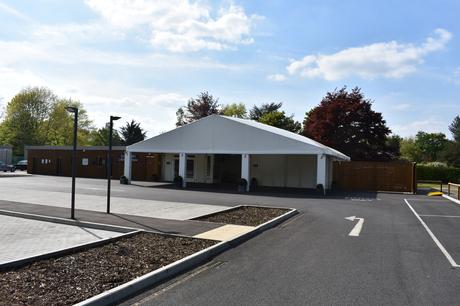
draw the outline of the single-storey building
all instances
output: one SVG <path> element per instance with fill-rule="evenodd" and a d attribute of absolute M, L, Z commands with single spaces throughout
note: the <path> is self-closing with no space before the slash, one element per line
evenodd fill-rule
<path fill-rule="evenodd" d="M 259 186 L 305 188 L 316 188 L 321 185 L 326 189 L 331 188 L 332 178 L 332 166 L 334 160 L 351 160 L 345 154 L 298 134 L 250 120 L 217 115 L 212 115 L 189 124 L 151 138 L 126 147 L 124 162 L 124 174 L 130 182 L 133 178 L 133 156 L 143 153 L 159 154 L 161 162 L 160 179 L 166 181 L 171 181 L 180 176 L 184 188 L 188 183 L 229 184 L 238 184 L 242 178 L 248 183 L 246 187 L 249 191 L 251 182 Z"/>
<path fill-rule="evenodd" d="M 0 146 L 0 161 L 4 162 L 6 164 L 11 164 L 12 162 L 13 151 L 11 146 Z"/>
<path fill-rule="evenodd" d="M 25 146 L 25 155 L 28 162 L 27 173 L 36 174 L 62 176 L 72 176 L 72 158 L 73 146 Z M 77 176 L 91 178 L 107 178 L 107 168 L 108 146 L 77 146 Z M 159 154 L 147 153 L 141 153 L 137 154 L 133 154 L 131 158 L 133 179 L 141 181 L 154 181 L 160 179 L 161 157 Z M 112 178 L 117 179 L 123 175 L 123 171 L 125 154 L 125 146 L 114 146 L 112 149 Z"/>

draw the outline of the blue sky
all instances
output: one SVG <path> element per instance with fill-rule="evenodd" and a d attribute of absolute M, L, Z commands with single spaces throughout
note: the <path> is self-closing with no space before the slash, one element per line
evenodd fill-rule
<path fill-rule="evenodd" d="M 219 98 L 221 103 L 243 102 L 248 107 L 269 102 L 283 102 L 285 111 L 301 122 L 306 111 L 318 104 L 327 91 L 342 87 L 361 87 L 366 96 L 374 101 L 374 109 L 381 112 L 394 133 L 404 136 L 414 135 L 418 130 L 448 132 L 447 127 L 455 116 L 460 114 L 460 26 L 458 20 L 460 1 L 269 1 L 255 1 L 132 0 L 60 0 L 10 1 L 0 0 L 0 102 L 4 105 L 20 90 L 27 86 L 47 86 L 61 96 L 81 100 L 97 126 L 102 126 L 110 115 L 120 115 L 126 120 L 136 119 L 153 136 L 174 127 L 176 109 L 204 90 Z"/>

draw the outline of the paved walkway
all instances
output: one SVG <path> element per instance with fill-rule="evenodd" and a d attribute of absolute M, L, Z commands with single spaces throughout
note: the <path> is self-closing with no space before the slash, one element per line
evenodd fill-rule
<path fill-rule="evenodd" d="M 3 263 L 40 254 L 74 246 L 80 244 L 96 241 L 101 239 L 120 236 L 123 233 L 101 230 L 84 228 L 80 227 L 53 223 L 0 215 L 0 240 L 1 244 L 0 253 L 0 264 Z"/>
<path fill-rule="evenodd" d="M 111 212 L 118 214 L 126 214 L 136 216 L 180 220 L 192 219 L 204 215 L 224 210 L 228 207 L 214 205 L 185 203 L 160 201 L 119 197 L 111 197 Z M 0 185 L 0 200 L 24 203 L 68 208 L 70 204 L 70 193 L 66 192 L 32 190 L 26 189 L 21 186 L 6 186 Z M 76 208 L 86 210 L 106 212 L 106 196 L 82 194 L 76 193 Z"/>
<path fill-rule="evenodd" d="M 186 220 L 172 220 L 138 216 L 123 214 L 109 214 L 101 212 L 77 209 L 75 215 L 77 220 L 119 226 L 154 231 L 169 234 L 176 234 L 192 236 L 208 231 L 221 226 L 221 224 L 200 221 Z M 4 201 L 0 200 L 0 215 L 2 210 L 47 216 L 51 217 L 66 218 L 70 218 L 70 211 L 69 207 L 61 207 L 22 203 Z"/>

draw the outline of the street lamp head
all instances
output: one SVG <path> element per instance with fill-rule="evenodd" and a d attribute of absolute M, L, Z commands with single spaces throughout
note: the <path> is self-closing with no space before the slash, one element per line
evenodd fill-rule
<path fill-rule="evenodd" d="M 110 116 L 110 118 L 113 122 L 114 121 L 121 119 L 121 117 L 115 116 Z"/>
<path fill-rule="evenodd" d="M 65 108 L 68 112 L 73 113 L 77 113 L 78 109 L 78 108 L 70 106 L 69 106 Z"/>

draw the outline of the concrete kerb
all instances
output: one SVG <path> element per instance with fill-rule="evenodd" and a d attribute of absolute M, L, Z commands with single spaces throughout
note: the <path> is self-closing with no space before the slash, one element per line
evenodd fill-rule
<path fill-rule="evenodd" d="M 220 211 L 207 214 L 192 218 L 193 219 L 189 219 L 193 221 L 207 222 L 209 221 L 205 221 L 199 220 L 201 218 L 213 216 L 218 214 L 230 211 L 235 210 L 239 208 L 246 207 L 252 207 L 265 208 L 272 209 L 291 210 L 296 210 L 292 208 L 280 207 L 269 206 L 253 205 L 238 205 L 236 206 L 230 207 L 226 209 Z"/>
<path fill-rule="evenodd" d="M 251 231 L 227 241 L 220 242 L 215 245 L 188 256 L 182 259 L 130 281 L 124 284 L 99 294 L 77 304 L 77 306 L 90 306 L 109 305 L 117 302 L 135 294 L 149 287 L 160 283 L 185 271 L 190 270 L 214 257 L 219 254 L 231 248 L 236 246 L 270 228 L 274 227 L 298 213 L 297 209 L 292 209 L 284 214 L 276 218 L 266 222 L 258 226 Z"/>
<path fill-rule="evenodd" d="M 99 246 L 124 238 L 130 237 L 144 231 L 137 230 L 115 237 L 107 238 L 103 239 L 93 242 L 89 243 L 85 243 L 70 247 L 51 252 L 39 254 L 37 255 L 0 264 L 0 271 L 15 268 L 19 268 L 26 265 L 40 260 L 44 260 L 52 258 L 59 257 L 72 254 L 81 251 L 87 250 L 87 249 Z"/>
<path fill-rule="evenodd" d="M 92 222 L 75 220 L 57 217 L 53 217 L 49 216 L 34 214 L 20 212 L 5 210 L 0 209 L 0 215 L 23 218 L 28 219 L 56 223 L 61 224 L 81 227 L 88 228 L 111 231 L 123 233 L 127 233 L 140 230 L 136 228 L 125 227 Z"/>
<path fill-rule="evenodd" d="M 460 200 L 458 200 L 448 195 L 444 194 L 442 196 L 447 199 L 455 203 L 460 205 Z"/>

